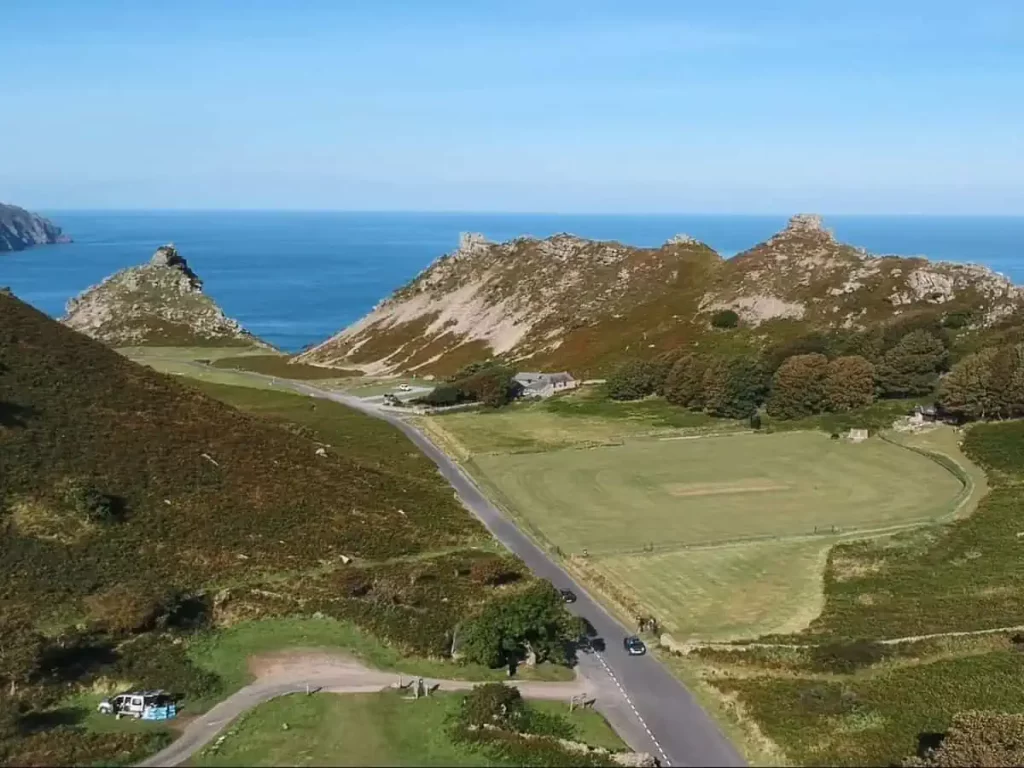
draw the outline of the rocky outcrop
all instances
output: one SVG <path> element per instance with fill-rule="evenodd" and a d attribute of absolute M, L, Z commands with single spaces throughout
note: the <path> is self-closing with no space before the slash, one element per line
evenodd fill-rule
<path fill-rule="evenodd" d="M 0 203 L 0 252 L 11 251 L 18 251 L 38 245 L 71 242 L 70 238 L 62 233 L 60 228 L 45 218 L 16 206 Z"/>
<path fill-rule="evenodd" d="M 722 309 L 734 309 L 748 326 L 757 326 L 774 319 L 804 320 L 818 327 L 861 328 L 905 313 L 940 308 L 944 311 L 971 310 L 984 326 L 1014 312 L 1021 305 L 1024 294 L 1006 278 L 978 265 L 930 262 L 925 259 L 870 255 L 865 250 L 837 241 L 820 216 L 803 214 L 792 217 L 785 229 L 764 242 L 730 260 L 704 298 L 700 309 L 707 315 Z"/>
<path fill-rule="evenodd" d="M 696 342 L 712 332 L 713 313 L 729 308 L 738 314 L 743 325 L 768 344 L 778 322 L 791 334 L 794 324 L 811 328 L 859 328 L 890 321 L 902 314 L 969 312 L 972 324 L 990 325 L 1022 308 L 1022 290 L 1003 277 L 979 266 L 929 262 L 925 259 L 870 255 L 864 250 L 838 241 L 819 215 L 794 215 L 783 231 L 731 259 L 723 260 L 708 246 L 687 235 L 676 235 L 659 248 L 636 248 L 619 243 L 588 240 L 564 233 L 543 239 L 523 238 L 492 244 L 481 235 L 463 234 L 457 249 L 435 261 L 414 280 L 377 305 L 365 318 L 300 357 L 306 363 L 357 367 L 378 375 L 399 372 L 446 374 L 471 361 L 494 355 L 535 369 L 570 369 L 578 378 L 599 377 L 623 357 L 650 356 Z"/>
<path fill-rule="evenodd" d="M 247 331 L 235 320 L 228 317 L 202 290 L 202 282 L 174 246 L 170 244 L 158 248 L 148 264 L 122 270 L 68 302 L 63 324 L 115 347 L 140 346 L 233 346 L 266 345 Z"/>

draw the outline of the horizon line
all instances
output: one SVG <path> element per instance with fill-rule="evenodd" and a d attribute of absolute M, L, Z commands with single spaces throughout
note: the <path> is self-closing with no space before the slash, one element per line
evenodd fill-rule
<path fill-rule="evenodd" d="M 236 208 L 140 207 L 48 207 L 42 206 L 30 210 L 58 213 L 264 213 L 390 215 L 396 214 L 442 216 L 536 216 L 559 217 L 573 216 L 588 217 L 688 217 L 697 216 L 720 217 L 737 217 L 788 218 L 798 214 L 818 215 L 823 217 L 868 218 L 1024 218 L 1024 213 L 949 213 L 895 212 L 822 212 L 806 210 L 782 212 L 727 212 L 671 211 L 632 212 L 620 211 L 543 211 L 481 210 L 378 208 L 368 209 L 346 208 L 240 207 Z"/>

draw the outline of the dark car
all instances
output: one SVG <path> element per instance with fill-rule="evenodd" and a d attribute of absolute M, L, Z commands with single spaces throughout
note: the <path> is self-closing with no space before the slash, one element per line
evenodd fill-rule
<path fill-rule="evenodd" d="M 645 654 L 647 650 L 643 641 L 635 635 L 626 637 L 623 642 L 624 643 L 624 647 L 628 654 L 632 656 L 640 656 Z"/>
<path fill-rule="evenodd" d="M 559 590 L 563 600 L 566 603 L 572 603 L 576 602 L 577 598 L 576 594 L 572 591 L 568 589 Z"/>

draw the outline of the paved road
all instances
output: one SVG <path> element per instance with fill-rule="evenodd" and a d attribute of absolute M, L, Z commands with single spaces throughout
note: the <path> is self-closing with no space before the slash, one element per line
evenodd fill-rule
<path fill-rule="evenodd" d="M 295 384 L 294 388 L 309 395 L 333 400 L 390 423 L 405 433 L 414 444 L 435 463 L 463 502 L 506 547 L 523 560 L 536 575 L 551 581 L 560 588 L 572 588 L 579 598 L 569 609 L 587 619 L 606 642 L 606 652 L 581 655 L 580 672 L 601 690 L 613 695 L 598 695 L 598 707 L 620 734 L 635 749 L 657 755 L 664 764 L 675 766 L 743 766 L 743 759 L 685 687 L 653 656 L 629 657 L 622 647 L 622 639 L 630 633 L 541 549 L 500 512 L 455 463 L 416 428 L 393 413 L 385 412 L 353 396 L 324 391 L 305 384 Z"/>
<path fill-rule="evenodd" d="M 285 654 L 278 655 L 284 659 L 255 682 L 243 688 L 188 724 L 181 736 L 166 748 L 140 764 L 140 768 L 155 766 L 176 766 L 186 761 L 223 731 L 236 717 L 262 703 L 285 694 L 319 690 L 332 693 L 375 693 L 415 679 L 409 676 L 368 668 L 353 659 L 333 654 Z M 575 694 L 595 695 L 589 682 L 583 677 L 571 682 L 515 682 L 524 697 L 567 701 Z M 466 681 L 426 679 L 427 686 L 435 684 L 443 691 L 468 690 L 478 683 Z"/>

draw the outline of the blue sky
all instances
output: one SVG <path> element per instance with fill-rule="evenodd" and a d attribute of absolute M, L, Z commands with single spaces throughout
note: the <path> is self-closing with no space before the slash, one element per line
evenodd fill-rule
<path fill-rule="evenodd" d="M 1024 4 L 1018 0 L 830 2 L 526 0 L 221 1 L 3 0 L 0 16 L 0 198 L 37 208 L 247 208 L 597 212 L 787 212 L 1024 214 Z"/>

